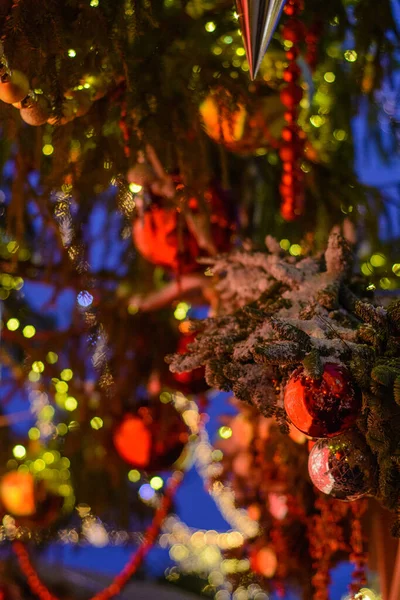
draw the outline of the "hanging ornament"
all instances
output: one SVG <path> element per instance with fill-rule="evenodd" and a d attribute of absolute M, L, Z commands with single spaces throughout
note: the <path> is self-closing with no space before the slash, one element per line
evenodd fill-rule
<path fill-rule="evenodd" d="M 0 505 L 3 512 L 15 517 L 19 525 L 31 527 L 47 527 L 57 520 L 62 511 L 63 505 L 63 499 L 59 496 L 53 493 L 48 490 L 44 480 L 37 481 L 30 473 L 25 473 L 17 471 L 11 471 L 3 476 L 0 481 Z"/>
<path fill-rule="evenodd" d="M 134 220 L 132 228 L 132 234 L 135 247 L 142 256 L 151 263 L 173 270 L 181 274 L 192 272 L 202 268 L 197 261 L 199 257 L 218 252 L 223 252 L 229 249 L 232 227 L 227 217 L 222 199 L 216 187 L 210 187 L 204 194 L 204 215 L 206 222 L 202 224 L 210 230 L 211 245 L 206 243 L 208 238 L 201 236 L 201 231 L 197 231 L 200 201 L 195 197 L 189 198 L 186 203 L 188 210 L 184 213 L 172 206 L 165 206 L 162 198 L 152 195 L 153 204 L 143 214 Z"/>
<path fill-rule="evenodd" d="M 208 136 L 231 151 L 240 154 L 250 154 L 263 147 L 277 147 L 284 124 L 284 107 L 277 92 L 263 97 L 259 97 L 253 102 L 235 101 L 229 92 L 225 89 L 217 88 L 208 95 L 200 106 L 200 113 Z"/>
<path fill-rule="evenodd" d="M 297 18 L 302 9 L 301 0 L 289 0 L 283 11 L 290 17 L 283 29 L 283 40 L 290 42 L 291 46 L 286 52 L 286 57 L 288 65 L 284 72 L 283 77 L 286 84 L 281 91 L 281 100 L 286 109 L 284 116 L 286 124 L 282 132 L 282 144 L 279 151 L 283 170 L 280 188 L 280 192 L 282 197 L 281 214 L 286 221 L 293 221 L 303 212 L 304 199 L 303 172 L 301 168 L 301 159 L 304 153 L 305 135 L 298 125 L 299 107 L 304 92 L 298 82 L 301 72 L 296 60 L 299 54 L 298 45 L 305 35 L 304 25 Z"/>
<path fill-rule="evenodd" d="M 12 471 L 3 476 L 0 483 L 0 498 L 3 509 L 8 513 L 16 517 L 23 517 L 35 515 L 36 510 L 35 487 L 35 482 L 33 476 L 29 473 L 25 473 L 16 471 Z"/>
<path fill-rule="evenodd" d="M 361 395 L 356 392 L 351 382 L 351 377 L 345 368 L 335 363 L 325 363 L 321 379 L 312 379 L 305 371 L 303 367 L 298 368 L 291 376 L 284 390 L 284 401 L 285 409 L 294 426 L 302 432 L 312 437 L 319 438 L 332 437 L 353 426 L 360 412 L 361 406 Z"/>
<path fill-rule="evenodd" d="M 23 121 L 32 126 L 40 126 L 46 123 L 50 115 L 51 108 L 49 102 L 45 96 L 32 93 L 25 98 L 21 103 L 20 114 Z"/>
<path fill-rule="evenodd" d="M 260 548 L 253 550 L 250 555 L 250 566 L 252 571 L 257 574 L 270 579 L 275 575 L 278 566 L 278 562 L 276 554 L 272 548 L 267 546 L 264 546 Z"/>
<path fill-rule="evenodd" d="M 127 415 L 117 427 L 113 435 L 113 443 L 120 457 L 135 468 L 145 470 L 149 472 L 171 468 L 183 455 L 183 451 L 188 438 L 188 431 L 180 416 L 171 404 L 163 404 L 159 402 L 140 407 L 136 413 Z"/>
<path fill-rule="evenodd" d="M 25 74 L 17 70 L 15 70 L 10 73 L 7 72 L 0 77 L 0 100 L 6 103 L 11 104 L 21 101 L 28 95 L 29 89 L 29 81 Z"/>
<path fill-rule="evenodd" d="M 255 78 L 279 20 L 282 9 L 286 0 L 236 0 L 237 11 L 248 63 L 249 64 L 250 76 L 253 81 Z"/>
<path fill-rule="evenodd" d="M 185 372 L 171 374 L 173 380 L 172 387 L 186 395 L 193 394 L 199 394 L 206 391 L 209 387 L 205 380 L 205 371 L 204 367 L 200 367 L 200 368 Z M 188 333 L 182 335 L 179 339 L 177 350 L 178 354 L 185 354 L 188 350 L 188 346 L 195 340 L 196 336 L 194 333 Z"/>
<path fill-rule="evenodd" d="M 373 457 L 366 444 L 358 432 L 354 430 L 350 430 L 335 437 L 325 440 L 319 440 L 312 449 L 309 458 L 309 475 L 314 485 L 322 492 L 340 500 L 351 501 L 356 500 L 370 493 L 374 486 L 374 480 L 376 468 Z"/>

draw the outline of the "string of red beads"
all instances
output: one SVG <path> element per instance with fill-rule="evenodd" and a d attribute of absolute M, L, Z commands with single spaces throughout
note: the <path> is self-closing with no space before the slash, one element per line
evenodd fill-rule
<path fill-rule="evenodd" d="M 168 513 L 174 496 L 182 480 L 183 476 L 182 472 L 176 472 L 171 478 L 168 483 L 166 492 L 156 512 L 152 522 L 145 534 L 142 542 L 132 555 L 127 563 L 109 586 L 91 598 L 91 600 L 109 600 L 118 595 L 136 572 L 142 563 L 145 557 L 154 544 L 158 535 L 163 522 Z M 40 600 L 60 600 L 54 596 L 40 580 L 35 569 L 32 564 L 27 550 L 24 544 L 18 541 L 13 541 L 13 550 L 17 557 L 20 568 L 25 575 L 30 589 Z"/>
<path fill-rule="evenodd" d="M 282 163 L 283 172 L 280 189 L 282 199 L 281 214 L 285 220 L 292 221 L 302 213 L 304 202 L 303 175 L 301 168 L 301 159 L 304 153 L 305 136 L 298 124 L 299 105 L 304 93 L 298 82 L 300 75 L 300 69 L 296 61 L 299 54 L 298 45 L 305 37 L 305 28 L 303 24 L 297 17 L 301 13 L 303 6 L 302 0 L 289 0 L 285 6 L 284 11 L 289 18 L 283 28 L 283 39 L 293 44 L 286 52 L 286 58 L 289 63 L 283 74 L 283 78 L 287 85 L 282 89 L 280 94 L 281 100 L 286 109 L 284 116 L 286 124 L 282 132 L 282 144 L 279 152 Z"/>
<path fill-rule="evenodd" d="M 365 587 L 367 583 L 366 570 L 366 566 L 368 559 L 367 554 L 365 550 L 364 539 L 362 528 L 361 518 L 367 508 L 367 501 L 361 500 L 351 504 L 352 515 L 350 544 L 352 552 L 349 557 L 354 566 L 354 569 L 352 573 L 352 580 L 349 589 L 352 594 L 356 594 L 361 588 Z"/>

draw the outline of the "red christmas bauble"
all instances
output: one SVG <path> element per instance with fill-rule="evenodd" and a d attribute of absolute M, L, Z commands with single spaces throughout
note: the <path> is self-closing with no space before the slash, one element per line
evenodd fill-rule
<path fill-rule="evenodd" d="M 155 202 L 145 214 L 133 221 L 132 235 L 135 246 L 140 254 L 151 263 L 182 273 L 189 273 L 199 269 L 198 258 L 207 254 L 199 245 L 197 239 L 191 231 L 183 215 L 178 212 L 175 207 L 165 207 L 160 203 Z M 215 187 L 211 187 L 205 192 L 204 199 L 210 211 L 210 222 L 211 236 L 217 252 L 226 252 L 230 247 L 230 241 L 232 233 L 232 227 L 226 213 L 221 195 Z M 191 210 L 196 213 L 199 201 L 195 198 L 190 198 L 188 204 Z"/>
<path fill-rule="evenodd" d="M 284 401 L 285 409 L 294 426 L 304 433 L 312 437 L 319 438 L 331 437 L 349 428 L 355 423 L 361 407 L 361 397 L 351 384 L 350 376 L 345 368 L 333 363 L 326 363 L 323 374 L 319 380 L 314 380 L 307 376 L 302 366 L 296 370 L 289 379 L 284 392 Z"/>
<path fill-rule="evenodd" d="M 134 467 L 148 471 L 153 471 L 171 468 L 181 456 L 188 438 L 188 431 L 181 417 L 171 405 L 158 402 L 153 405 L 143 406 L 134 414 L 127 415 L 117 427 L 113 435 L 113 442 L 116 449 L 121 458 Z"/>
<path fill-rule="evenodd" d="M 270 579 L 275 575 L 278 565 L 278 560 L 273 548 L 266 546 L 254 550 L 250 555 L 250 566 L 252 571 L 257 574 Z"/>
<path fill-rule="evenodd" d="M 29 473 L 25 473 L 17 471 L 11 471 L 3 476 L 0 481 L 0 503 L 2 514 L 9 514 L 16 518 L 18 524 L 32 528 L 39 527 L 47 527 L 54 523 L 61 514 L 63 503 L 63 499 L 55 494 L 48 492 L 45 481 L 38 481 Z"/>
<path fill-rule="evenodd" d="M 356 500 L 368 494 L 373 488 L 376 469 L 373 457 L 362 436 L 356 430 L 350 430 L 338 436 L 325 440 L 318 440 L 310 452 L 308 465 L 310 478 L 315 486 L 322 492 L 340 500 L 349 501 Z"/>
<path fill-rule="evenodd" d="M 171 385 L 177 390 L 182 392 L 184 394 L 199 394 L 206 391 L 209 387 L 205 380 L 205 367 L 200 367 L 191 371 L 179 373 L 171 373 L 173 381 Z M 179 340 L 177 349 L 177 353 L 182 354 L 186 354 L 188 351 L 188 345 L 192 343 L 197 335 L 193 333 L 189 333 L 181 336 Z"/>

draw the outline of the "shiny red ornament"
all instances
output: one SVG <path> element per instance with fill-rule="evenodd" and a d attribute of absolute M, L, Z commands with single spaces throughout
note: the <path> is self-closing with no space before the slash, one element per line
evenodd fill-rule
<path fill-rule="evenodd" d="M 354 501 L 370 493 L 374 486 L 376 467 L 373 457 L 362 436 L 355 430 L 350 430 L 330 439 L 320 440 L 314 445 L 310 453 L 308 466 L 310 478 L 318 490 L 337 499 L 345 501 Z"/>
<path fill-rule="evenodd" d="M 201 269 L 196 259 L 207 254 L 200 246 L 195 236 L 190 229 L 183 214 L 174 207 L 164 207 L 158 197 L 154 197 L 154 202 L 148 210 L 141 216 L 134 220 L 132 228 L 132 234 L 135 247 L 145 259 L 154 264 L 184 274 Z M 211 236 L 217 252 L 226 252 L 230 247 L 230 243 L 233 227 L 225 209 L 222 197 L 216 187 L 211 187 L 204 193 L 204 199 L 210 213 L 210 224 Z M 197 197 L 189 198 L 188 205 L 194 216 L 200 205 Z"/>
<path fill-rule="evenodd" d="M 188 431 L 182 419 L 173 406 L 158 401 L 153 404 L 139 408 L 136 414 L 126 415 L 122 422 L 118 425 L 113 435 L 113 442 L 116 450 L 122 459 L 134 467 L 148 472 L 172 468 L 181 456 L 188 438 Z"/>
<path fill-rule="evenodd" d="M 59 517 L 62 511 L 63 503 L 63 499 L 47 489 L 45 481 L 42 480 L 38 481 L 29 473 L 24 473 L 17 471 L 10 471 L 3 476 L 0 481 L 0 512 L 3 514 L 9 514 L 15 518 L 18 525 L 33 528 L 43 528 L 52 525 Z"/>
<path fill-rule="evenodd" d="M 333 363 L 326 363 L 323 374 L 319 380 L 315 380 L 306 375 L 303 366 L 296 370 L 290 378 L 285 388 L 284 397 L 285 409 L 294 426 L 307 435 L 317 438 L 324 438 L 333 436 L 348 429 L 356 422 L 361 406 L 361 397 L 357 390 L 352 386 L 350 376 L 345 368 Z"/>

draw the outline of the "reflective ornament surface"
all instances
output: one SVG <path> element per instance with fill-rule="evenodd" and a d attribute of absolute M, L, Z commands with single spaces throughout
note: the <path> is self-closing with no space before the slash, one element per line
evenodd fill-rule
<path fill-rule="evenodd" d="M 285 388 L 284 397 L 284 403 L 287 414 L 294 426 L 302 432 L 312 437 L 321 438 L 334 436 L 352 427 L 357 419 L 361 406 L 361 394 L 352 386 L 351 377 L 344 367 L 334 363 L 326 363 L 322 376 L 319 380 L 313 379 L 307 375 L 303 367 L 296 370 L 290 378 Z"/>
<path fill-rule="evenodd" d="M 342 501 L 354 501 L 368 494 L 373 488 L 376 468 L 373 457 L 361 435 L 356 430 L 351 430 L 340 435 L 330 439 L 318 441 L 313 447 L 310 453 L 308 466 L 310 478 L 315 486 L 322 492 Z"/>

